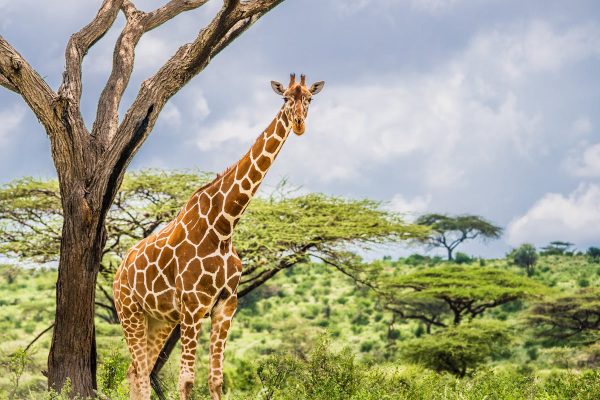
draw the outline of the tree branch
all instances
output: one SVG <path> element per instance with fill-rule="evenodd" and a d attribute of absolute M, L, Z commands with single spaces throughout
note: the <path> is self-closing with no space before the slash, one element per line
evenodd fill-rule
<path fill-rule="evenodd" d="M 98 40 L 102 38 L 113 24 L 117 16 L 123 0 L 104 0 L 95 18 L 87 25 L 78 32 L 72 35 L 67 45 L 65 53 L 66 66 L 63 78 L 63 82 L 59 90 L 59 95 L 63 98 L 68 99 L 74 106 L 79 107 L 82 90 L 81 73 L 81 66 L 83 59 L 87 52 Z"/>
<path fill-rule="evenodd" d="M 118 110 L 124 92 L 127 87 L 134 67 L 135 49 L 143 34 L 153 29 L 182 12 L 198 8 L 209 0 L 173 0 L 151 13 L 145 13 L 137 9 L 131 0 L 124 0 L 121 8 L 126 18 L 126 24 L 115 45 L 113 56 L 113 66 L 111 74 L 101 95 L 98 104 L 96 121 L 93 128 L 92 135 L 100 140 L 102 146 L 106 148 L 118 130 Z"/>
<path fill-rule="evenodd" d="M 54 106 L 57 96 L 43 79 L 21 55 L 0 35 L 0 85 L 21 95 L 25 101 L 35 114 L 44 126 L 49 134 L 56 130 L 57 122 L 55 119 Z"/>

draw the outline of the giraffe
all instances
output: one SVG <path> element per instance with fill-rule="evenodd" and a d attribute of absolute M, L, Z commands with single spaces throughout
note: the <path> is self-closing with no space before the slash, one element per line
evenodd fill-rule
<path fill-rule="evenodd" d="M 180 400 L 189 399 L 195 376 L 195 355 L 202 319 L 210 314 L 211 324 L 208 386 L 212 400 L 221 400 L 223 377 L 223 354 L 228 333 L 237 305 L 237 288 L 242 272 L 242 263 L 232 243 L 232 235 L 235 227 L 292 130 L 299 136 L 305 132 L 305 121 L 312 96 L 320 92 L 324 85 L 322 80 L 307 88 L 303 74 L 299 84 L 292 73 L 287 89 L 279 82 L 271 81 L 271 86 L 276 93 L 283 96 L 284 104 L 270 124 L 257 139 L 248 152 L 236 163 L 217 176 L 214 181 L 198 189 L 171 222 L 138 243 L 129 250 L 115 275 L 113 286 L 115 304 L 132 360 L 127 374 L 131 400 L 150 400 L 149 375 L 163 345 L 176 325 L 181 324 L 181 351 L 179 385 Z"/>

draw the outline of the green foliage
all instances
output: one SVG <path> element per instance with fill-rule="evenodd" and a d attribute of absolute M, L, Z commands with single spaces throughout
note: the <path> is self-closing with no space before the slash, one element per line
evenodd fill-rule
<path fill-rule="evenodd" d="M 465 253 L 461 252 L 457 252 L 454 257 L 454 262 L 457 264 L 468 264 L 473 262 L 473 258 L 470 257 L 470 256 Z"/>
<path fill-rule="evenodd" d="M 561 341 L 566 340 L 573 340 L 587 342 L 592 342 L 598 339 L 597 333 L 600 329 L 600 288 L 587 288 L 570 295 L 562 295 L 539 302 L 533 305 L 528 316 L 529 323 L 538 330 L 538 334 L 545 338 Z"/>
<path fill-rule="evenodd" d="M 111 354 L 101 359 L 101 365 L 98 374 L 98 378 L 99 390 L 105 395 L 111 398 L 116 397 L 125 393 L 123 386 L 125 380 L 128 367 L 130 363 L 129 359 L 125 357 L 119 352 L 113 351 Z"/>
<path fill-rule="evenodd" d="M 527 243 L 520 245 L 520 246 L 509 253 L 508 258 L 516 265 L 525 269 L 528 276 L 532 276 L 534 271 L 534 267 L 538 259 L 538 255 L 536 250 L 534 246 L 530 244 Z"/>
<path fill-rule="evenodd" d="M 594 246 L 587 248 L 586 254 L 591 262 L 598 263 L 600 263 L 600 248 L 598 247 L 592 247 Z"/>
<path fill-rule="evenodd" d="M 419 364 L 437 371 L 446 371 L 461 377 L 465 376 L 468 371 L 481 364 L 491 357 L 504 352 L 511 339 L 506 327 L 501 323 L 493 321 L 474 321 L 470 323 L 452 327 L 425 337 L 404 342 L 400 349 L 401 354 L 404 359 Z"/>
<path fill-rule="evenodd" d="M 416 220 L 417 224 L 429 227 L 431 231 L 430 235 L 426 238 L 425 242 L 434 247 L 441 247 L 446 249 L 448 253 L 448 261 L 453 259 L 452 253 L 456 247 L 465 241 L 480 238 L 485 240 L 490 239 L 496 239 L 500 237 L 502 232 L 502 228 L 493 224 L 482 217 L 474 215 L 468 215 L 450 216 L 436 213 L 423 215 Z"/>
<path fill-rule="evenodd" d="M 8 399 L 11 400 L 15 399 L 17 395 L 21 378 L 26 368 L 31 361 L 30 357 L 24 349 L 20 348 L 13 353 L 2 360 L 0 360 L 0 364 L 8 373 L 10 382 L 10 386 L 8 394 Z"/>
<path fill-rule="evenodd" d="M 454 325 L 460 323 L 465 315 L 473 317 L 481 314 L 488 309 L 519 299 L 539 295 L 545 292 L 544 287 L 529 279 L 507 271 L 488 267 L 467 267 L 451 265 L 431 268 L 388 278 L 382 284 L 383 292 L 391 304 L 415 304 L 416 299 L 425 299 L 427 307 L 438 304 L 446 303 L 446 312 L 452 312 Z"/>

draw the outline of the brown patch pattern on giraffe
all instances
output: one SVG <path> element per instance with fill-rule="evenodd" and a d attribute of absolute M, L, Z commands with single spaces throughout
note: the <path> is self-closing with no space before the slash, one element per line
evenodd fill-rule
<path fill-rule="evenodd" d="M 209 389 L 213 400 L 221 399 L 223 376 L 223 355 L 228 332 L 237 307 L 237 288 L 242 272 L 242 264 L 232 244 L 232 235 L 236 225 L 272 164 L 292 129 L 300 123 L 303 127 L 311 95 L 321 90 L 313 90 L 316 84 L 308 90 L 304 85 L 304 76 L 298 85 L 293 76 L 287 90 L 272 85 L 276 92 L 283 95 L 286 100 L 281 110 L 242 159 L 219 175 L 215 180 L 196 191 L 174 220 L 159 231 L 150 235 L 130 249 L 115 276 L 113 287 L 116 308 L 132 358 L 132 363 L 127 373 L 130 387 L 130 398 L 134 400 L 150 400 L 149 374 L 166 340 L 176 325 L 180 323 L 182 351 L 180 363 L 179 391 L 181 400 L 189 398 L 194 382 L 197 341 L 203 317 L 210 315 L 211 323 Z"/>

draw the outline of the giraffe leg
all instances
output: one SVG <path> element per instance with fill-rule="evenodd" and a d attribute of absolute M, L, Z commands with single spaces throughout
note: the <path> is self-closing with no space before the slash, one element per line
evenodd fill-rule
<path fill-rule="evenodd" d="M 220 400 L 222 395 L 223 373 L 223 362 L 225 346 L 231 322 L 237 308 L 237 294 L 233 294 L 224 300 L 219 301 L 212 310 L 211 317 L 211 328 L 210 351 L 210 369 L 208 382 L 211 400 Z"/>
<path fill-rule="evenodd" d="M 202 319 L 208 311 L 208 307 L 204 306 L 195 312 L 184 312 L 180 323 L 181 327 L 181 344 L 182 348 L 180 366 L 179 388 L 180 396 L 180 400 L 188 400 L 190 396 L 193 387 L 195 376 L 195 359 L 199 333 L 200 333 Z"/>
<path fill-rule="evenodd" d="M 148 362 L 150 370 L 151 371 L 165 342 L 168 338 L 176 325 L 175 323 L 159 320 L 152 318 L 148 318 L 148 339 L 147 343 L 148 349 Z"/>
<path fill-rule="evenodd" d="M 115 302 L 119 319 L 121 322 L 128 348 L 132 357 L 132 362 L 127 373 L 130 389 L 130 400 L 150 400 L 150 394 L 149 375 L 147 353 L 147 323 L 146 318 L 139 304 L 133 300 L 132 296 L 127 296 L 126 290 L 121 286 L 119 293 L 119 301 Z"/>

